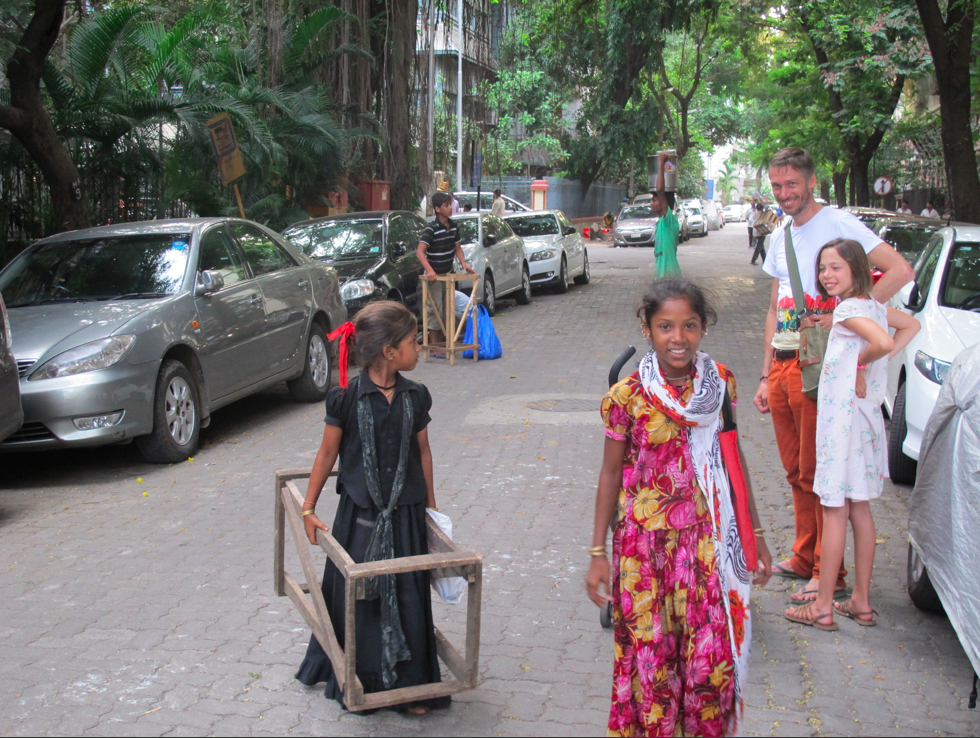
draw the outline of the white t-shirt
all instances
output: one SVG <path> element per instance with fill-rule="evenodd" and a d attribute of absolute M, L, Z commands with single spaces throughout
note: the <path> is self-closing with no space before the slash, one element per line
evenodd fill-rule
<path fill-rule="evenodd" d="M 505 207 L 506 203 L 502 197 L 499 197 L 493 200 L 491 208 L 491 214 L 501 217 L 505 214 Z"/>
<path fill-rule="evenodd" d="M 747 217 L 747 223 L 749 228 L 753 228 L 753 225 L 758 218 L 761 214 L 757 209 L 753 207 L 750 211 Z"/>
<path fill-rule="evenodd" d="M 907 208 L 903 208 L 899 207 L 896 212 L 899 214 L 912 214 L 912 213 L 911 209 Z"/>
<path fill-rule="evenodd" d="M 921 217 L 926 217 L 936 219 L 940 218 L 940 213 L 934 209 L 931 210 L 927 209 L 923 209 L 920 214 Z"/>
<path fill-rule="evenodd" d="M 836 238 L 852 239 L 861 244 L 867 254 L 883 241 L 854 215 L 846 211 L 827 207 L 823 207 L 802 227 L 782 226 L 770 236 L 770 248 L 763 266 L 764 272 L 779 280 L 777 304 L 777 330 L 771 345 L 778 350 L 799 350 L 799 316 L 795 308 L 785 251 L 785 228 L 792 227 L 793 247 L 797 257 L 807 310 L 815 314 L 832 313 L 838 302 L 837 298 L 823 299 L 817 289 L 815 260 L 823 245 Z"/>

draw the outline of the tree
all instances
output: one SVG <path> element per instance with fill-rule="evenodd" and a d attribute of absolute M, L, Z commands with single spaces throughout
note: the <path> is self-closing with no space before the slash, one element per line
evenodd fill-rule
<path fill-rule="evenodd" d="M 971 123 L 971 55 L 977 10 L 976 0 L 947 0 L 945 18 L 938 0 L 915 0 L 933 59 L 941 106 L 941 131 L 948 189 L 956 219 L 980 224 L 980 180 L 978 176 L 977 159 Z"/>
<path fill-rule="evenodd" d="M 59 36 L 65 9 L 65 0 L 35 0 L 33 15 L 15 47 L 6 67 L 9 84 L 9 104 L 0 105 L 0 126 L 10 131 L 36 163 L 49 187 L 55 216 L 55 227 L 59 230 L 84 228 L 89 225 L 88 206 L 81 186 L 79 172 L 70 154 L 63 144 L 47 111 L 41 89 L 47 58 Z"/>

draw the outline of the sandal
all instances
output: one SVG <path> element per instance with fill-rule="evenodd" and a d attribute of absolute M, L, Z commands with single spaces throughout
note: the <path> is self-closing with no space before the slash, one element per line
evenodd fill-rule
<path fill-rule="evenodd" d="M 869 612 L 857 612 L 850 609 L 850 601 L 845 602 L 834 602 L 834 611 L 841 616 L 851 619 L 859 625 L 867 627 L 871 627 L 876 626 L 877 622 L 876 617 L 879 614 L 873 609 Z"/>
<path fill-rule="evenodd" d="M 808 590 L 805 585 L 802 589 L 792 595 L 790 599 L 792 604 L 797 605 L 804 605 L 813 602 L 817 595 L 818 590 Z M 836 588 L 832 596 L 836 600 L 841 599 L 847 595 L 847 590 L 844 588 Z"/>
<path fill-rule="evenodd" d="M 836 631 L 840 628 L 837 623 L 833 621 L 833 612 L 818 614 L 814 617 L 813 610 L 814 603 L 811 602 L 794 609 L 794 607 L 786 611 L 784 615 L 787 620 L 820 630 L 825 631 Z M 831 623 L 822 623 L 818 621 L 827 618 L 831 618 Z"/>
<path fill-rule="evenodd" d="M 788 560 L 771 565 L 771 575 L 792 579 L 805 579 L 795 572 L 789 565 L 789 561 Z"/>

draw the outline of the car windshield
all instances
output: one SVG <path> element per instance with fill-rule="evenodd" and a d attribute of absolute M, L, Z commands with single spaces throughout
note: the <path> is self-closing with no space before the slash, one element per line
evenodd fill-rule
<path fill-rule="evenodd" d="M 5 296 L 8 308 L 56 302 L 82 302 L 100 300 L 157 298 L 176 293 L 182 285 L 188 257 L 190 234 L 145 234 L 74 240 L 43 244 L 29 249 L 16 258 L 0 275 L 0 290 Z"/>
<path fill-rule="evenodd" d="M 462 218 L 456 217 L 454 220 L 458 227 L 460 235 L 460 240 L 462 244 L 472 244 L 478 242 L 478 226 L 476 217 Z"/>
<path fill-rule="evenodd" d="M 701 212 L 700 208 L 694 207 L 687 207 L 686 210 L 688 215 L 699 215 L 702 213 Z"/>
<path fill-rule="evenodd" d="M 620 220 L 630 219 L 651 218 L 655 216 L 649 205 L 633 205 L 635 206 L 624 207 L 619 216 Z"/>
<path fill-rule="evenodd" d="M 381 254 L 383 242 L 383 224 L 381 219 L 330 221 L 288 229 L 283 234 L 308 256 L 324 260 L 358 258 Z"/>
<path fill-rule="evenodd" d="M 888 227 L 883 238 L 910 263 L 914 262 L 931 237 L 936 228 L 932 227 L 900 226 Z"/>
<path fill-rule="evenodd" d="M 508 218 L 507 222 L 518 236 L 523 237 L 529 237 L 555 235 L 559 234 L 558 224 L 554 215 L 535 215 L 533 216 L 527 216 Z"/>
<path fill-rule="evenodd" d="M 980 242 L 958 242 L 954 244 L 949 258 L 944 286 L 942 291 L 941 304 L 950 307 L 968 309 L 980 307 Z"/>

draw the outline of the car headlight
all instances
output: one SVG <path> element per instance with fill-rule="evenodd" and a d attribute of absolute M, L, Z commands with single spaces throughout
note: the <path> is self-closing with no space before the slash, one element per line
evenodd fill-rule
<path fill-rule="evenodd" d="M 529 257 L 529 261 L 538 261 L 550 259 L 555 257 L 557 251 L 550 249 L 544 250 L 532 253 Z"/>
<path fill-rule="evenodd" d="M 375 286 L 372 280 L 354 280 L 344 284 L 341 290 L 341 295 L 344 300 L 352 300 L 373 295 L 375 291 Z"/>
<path fill-rule="evenodd" d="M 914 365 L 927 379 L 942 386 L 952 362 L 942 361 L 928 355 L 921 351 L 917 351 L 914 358 Z"/>
<path fill-rule="evenodd" d="M 103 339 L 81 345 L 60 354 L 45 363 L 29 377 L 29 381 L 33 381 L 78 374 L 110 367 L 123 359 L 135 342 L 137 336 L 124 334 Z"/>

